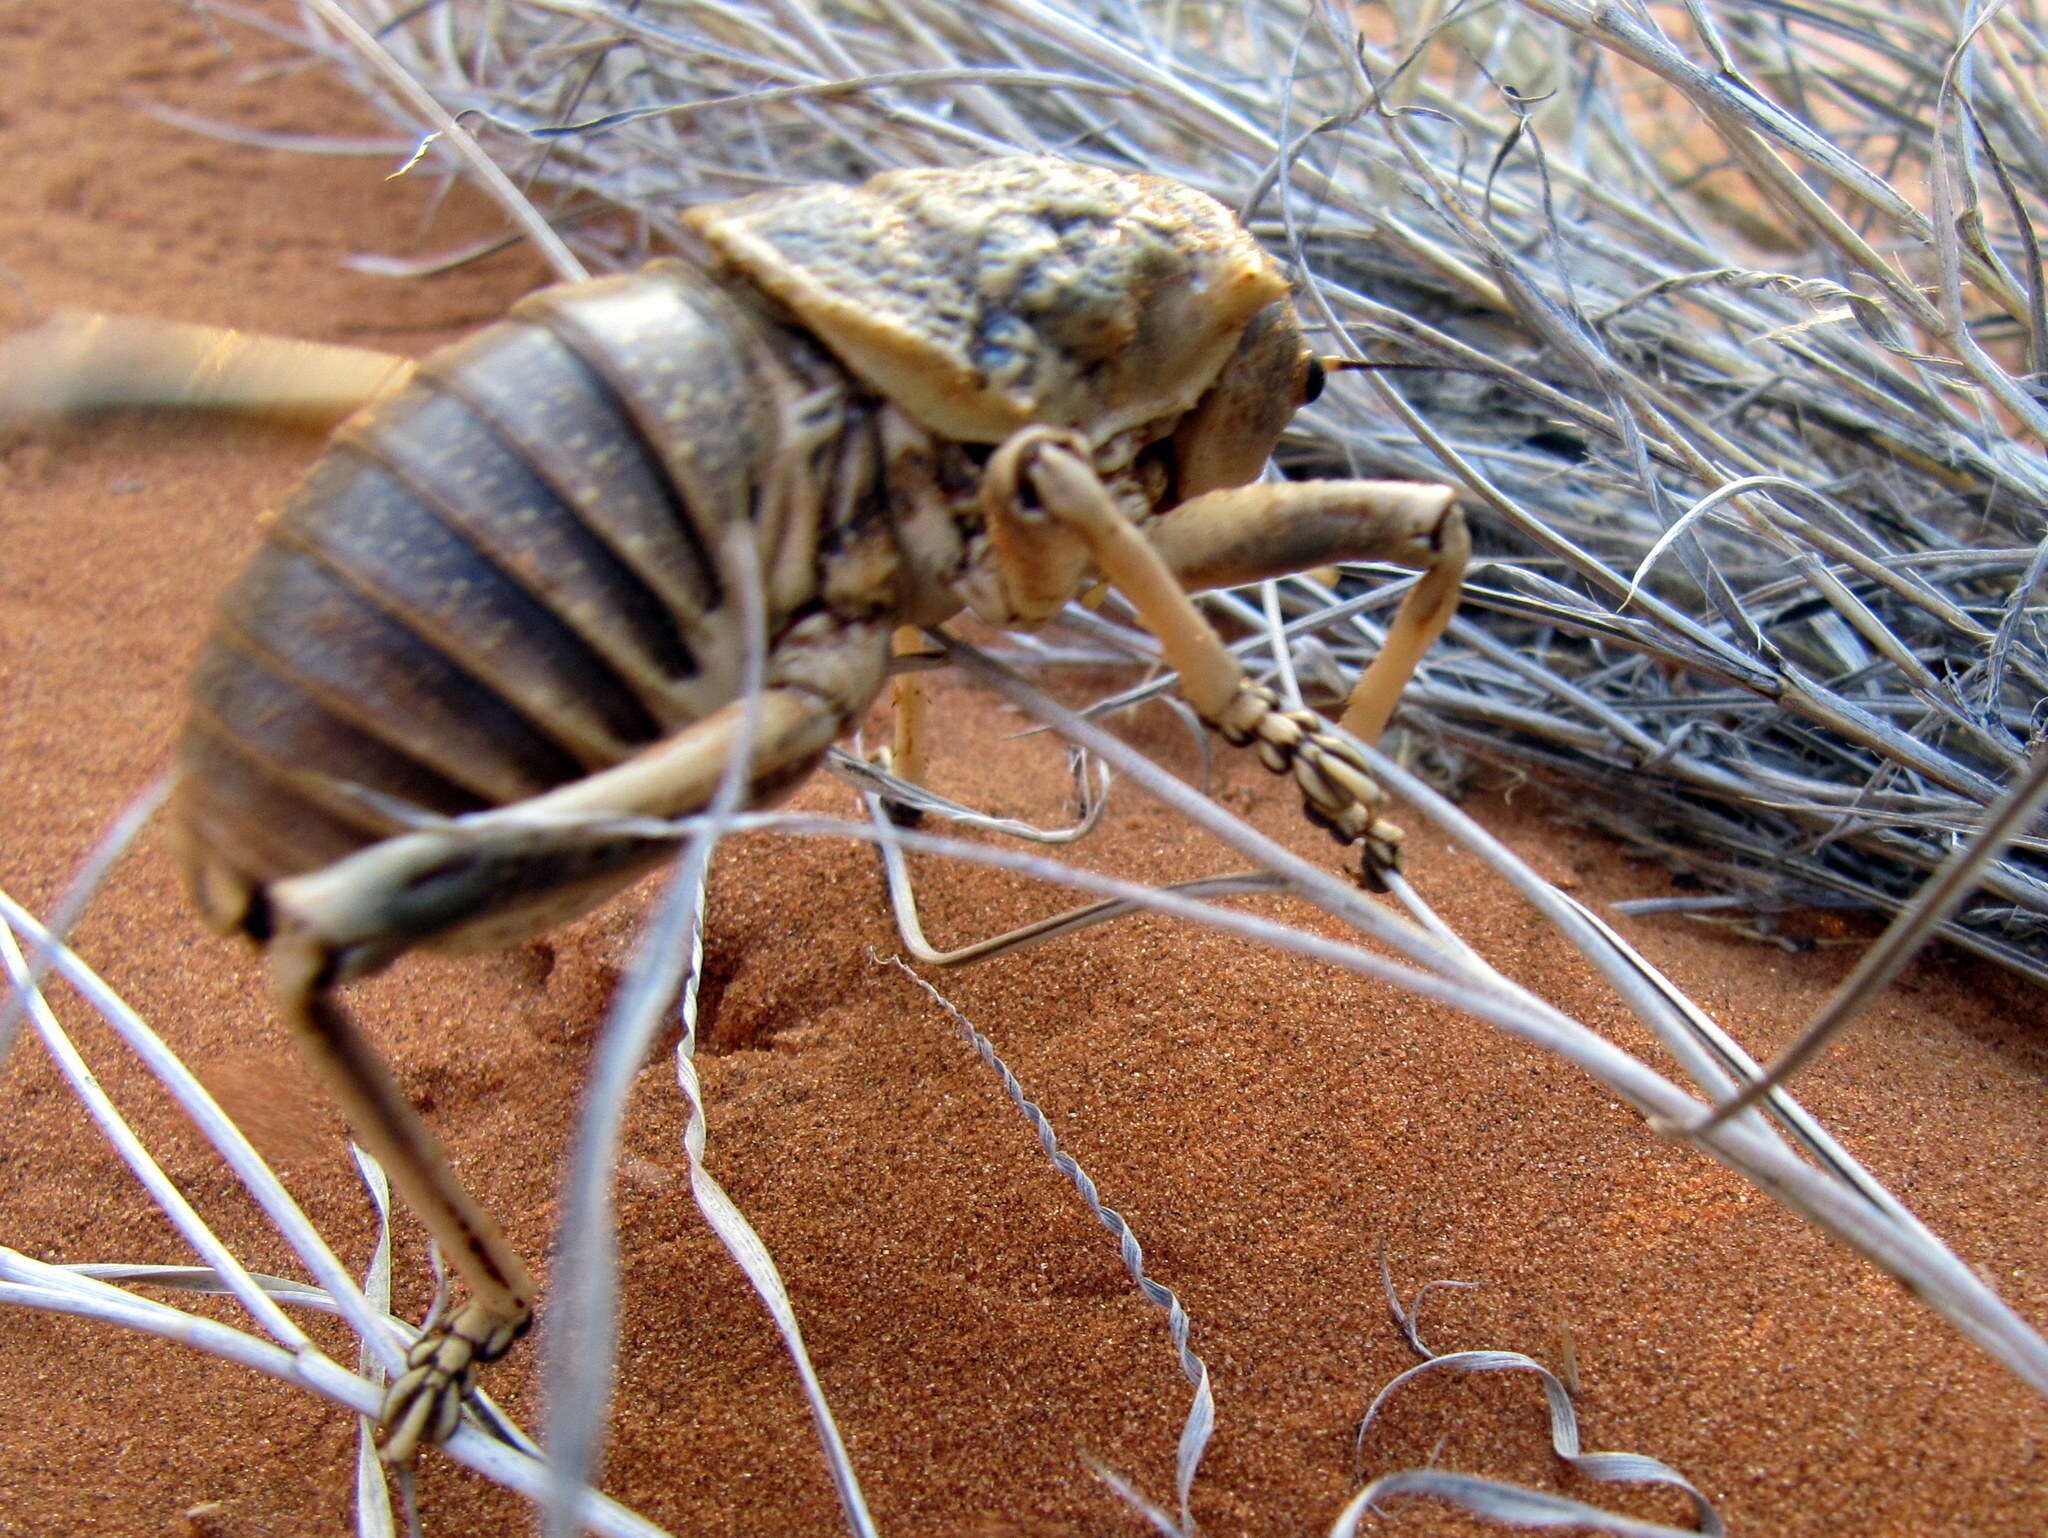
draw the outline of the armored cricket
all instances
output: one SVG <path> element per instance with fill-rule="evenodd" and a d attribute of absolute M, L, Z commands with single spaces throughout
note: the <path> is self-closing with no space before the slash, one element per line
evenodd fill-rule
<path fill-rule="evenodd" d="M 457 1183 L 428 1128 L 333 992 L 413 948 L 505 947 L 586 910 L 673 851 L 643 825 L 701 811 L 741 739 L 743 633 L 729 541 L 751 540 L 766 612 L 766 688 L 753 702 L 748 797 L 758 805 L 789 791 L 865 713 L 891 675 L 893 635 L 968 611 L 997 627 L 1034 627 L 1101 582 L 1120 590 L 1155 635 L 1198 715 L 1301 787 L 1310 816 L 1362 851 L 1367 876 L 1397 864 L 1400 838 L 1350 737 L 1377 739 L 1417 661 L 1453 614 L 1469 543 L 1449 488 L 1365 480 L 1256 483 L 1291 414 L 1318 395 L 1327 366 L 1305 344 L 1282 272 L 1224 207 L 1175 181 L 1018 156 L 764 194 L 689 212 L 695 247 L 636 272 L 539 290 L 485 330 L 416 362 L 306 348 L 303 375 L 260 388 L 355 409 L 292 495 L 225 603 L 195 676 L 174 801 L 175 843 L 204 917 L 266 947 L 278 1007 L 348 1119 L 456 1267 L 469 1295 L 418 1342 L 384 1406 L 384 1457 L 402 1463 L 452 1432 L 478 1367 L 502 1355 L 529 1324 L 535 1288 L 495 1221 Z M 1250 681 L 1186 594 L 1358 559 L 1421 570 L 1335 730 Z M 172 394 L 223 404 L 262 370 L 260 345 L 123 346 L 114 330 L 43 368 L 103 400 L 148 394 L 107 373 L 185 372 Z M 899 733 L 897 768 L 917 778 L 922 744 Z"/>

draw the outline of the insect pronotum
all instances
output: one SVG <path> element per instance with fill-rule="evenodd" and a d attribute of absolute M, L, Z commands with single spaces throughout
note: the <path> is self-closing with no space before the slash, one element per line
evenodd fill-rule
<path fill-rule="evenodd" d="M 297 488 L 224 605 L 196 674 L 180 756 L 174 823 L 188 881 L 207 919 L 267 946 L 277 1003 L 353 1125 L 456 1265 L 470 1295 L 419 1342 L 385 1406 L 385 1457 L 400 1462 L 452 1431 L 477 1367 L 504 1353 L 531 1319 L 533 1284 L 496 1224 L 452 1176 L 432 1135 L 332 991 L 415 947 L 506 945 L 589 908 L 672 849 L 621 821 L 686 817 L 707 803 L 743 727 L 741 622 L 728 541 L 750 537 L 766 609 L 767 685 L 752 703 L 751 800 L 787 792 L 864 713 L 890 675 L 892 632 L 970 612 L 998 626 L 1033 626 L 1100 581 L 1120 588 L 1155 634 L 1199 715 L 1302 787 L 1311 816 L 1363 850 L 1367 875 L 1397 863 L 1399 835 L 1349 738 L 1249 681 L 1186 594 L 1349 560 L 1390 560 L 1422 571 L 1341 720 L 1351 736 L 1376 739 L 1421 654 L 1450 619 L 1469 546 L 1448 488 L 1361 480 L 1254 484 L 1290 415 L 1320 390 L 1325 364 L 1304 345 L 1281 272 L 1219 203 L 1166 179 L 1023 156 L 762 195 L 689 213 L 695 248 L 637 272 L 537 291 L 497 324 L 419 361 L 142 323 L 88 321 L 20 337 L 6 349 L 14 403 L 39 392 L 43 408 L 154 398 L 317 413 L 359 405 Z"/>

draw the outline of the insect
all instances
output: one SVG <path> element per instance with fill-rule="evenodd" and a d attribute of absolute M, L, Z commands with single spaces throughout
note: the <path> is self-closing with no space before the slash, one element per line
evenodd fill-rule
<path fill-rule="evenodd" d="M 1293 411 L 1317 396 L 1327 365 L 1305 346 L 1282 273 L 1220 203 L 1172 181 L 1029 156 L 761 195 L 688 213 L 694 248 L 630 275 L 541 289 L 482 332 L 417 362 L 307 350 L 294 398 L 365 403 L 337 430 L 231 591 L 197 670 L 180 754 L 174 830 L 188 882 L 206 919 L 266 947 L 277 1005 L 352 1124 L 457 1267 L 469 1296 L 418 1342 L 384 1406 L 384 1457 L 401 1463 L 452 1431 L 478 1368 L 505 1353 L 531 1320 L 533 1282 L 494 1221 L 471 1197 L 334 990 L 414 949 L 506 946 L 588 909 L 673 850 L 645 826 L 700 811 L 742 745 L 755 804 L 790 790 L 863 715 L 891 676 L 892 634 L 968 612 L 997 626 L 1030 627 L 1104 581 L 1130 599 L 1205 721 L 1299 783 L 1310 815 L 1363 852 L 1367 875 L 1398 863 L 1400 837 L 1350 740 L 1249 681 L 1186 594 L 1348 560 L 1387 559 L 1422 571 L 1342 717 L 1351 735 L 1376 739 L 1419 658 L 1452 615 L 1469 546 L 1448 488 L 1365 481 L 1254 484 Z M 233 360 L 281 356 L 254 345 L 139 343 L 87 331 L 75 357 L 15 348 L 48 377 L 190 370 L 173 394 L 233 400 Z M 742 700 L 743 585 L 757 572 L 766 639 L 766 686 Z"/>

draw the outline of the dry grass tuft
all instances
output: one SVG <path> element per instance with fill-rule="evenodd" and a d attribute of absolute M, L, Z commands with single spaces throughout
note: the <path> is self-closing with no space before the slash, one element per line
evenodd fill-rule
<path fill-rule="evenodd" d="M 2048 415 L 2037 383 L 2048 332 L 2031 209 L 2048 194 L 2040 34 L 2033 5 L 1987 9 L 1965 33 L 1936 5 L 1698 3 L 1646 12 L 1560 0 L 1372 12 L 1368 35 L 1330 4 L 1055 5 L 1036 0 L 701 6 L 652 0 L 634 7 L 553 3 L 354 7 L 396 61 L 530 194 L 582 267 L 618 270 L 674 242 L 681 207 L 781 183 L 1029 149 L 1163 171 L 1215 192 L 1292 258 L 1309 315 L 1373 371 L 1338 382 L 1287 446 L 1289 468 L 1455 480 L 1465 486 L 1488 552 L 1468 590 L 1468 617 L 1411 696 L 1405 719 L 1420 737 L 1568 788 L 1574 806 L 1763 914 L 1805 902 L 1897 909 L 2036 750 L 2048 673 L 2035 590 L 2048 559 Z M 2006 965 L 2048 981 L 2048 867 L 2032 834 L 1991 865 L 1947 936 Z M 1369 623 L 1314 618 L 1322 602 L 1296 584 L 1284 594 L 1299 672 L 1355 661 L 1374 635 Z M 411 132 L 421 106 L 311 20 L 310 40 Z M 438 141 L 413 174 L 459 159 Z"/>

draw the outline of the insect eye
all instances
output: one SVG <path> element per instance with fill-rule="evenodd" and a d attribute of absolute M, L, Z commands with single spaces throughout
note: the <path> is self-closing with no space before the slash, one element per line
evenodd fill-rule
<path fill-rule="evenodd" d="M 1301 393 L 1301 404 L 1305 406 L 1316 401 L 1324 389 L 1326 374 L 1325 368 L 1319 359 L 1311 355 L 1307 360 L 1304 372 Z"/>

